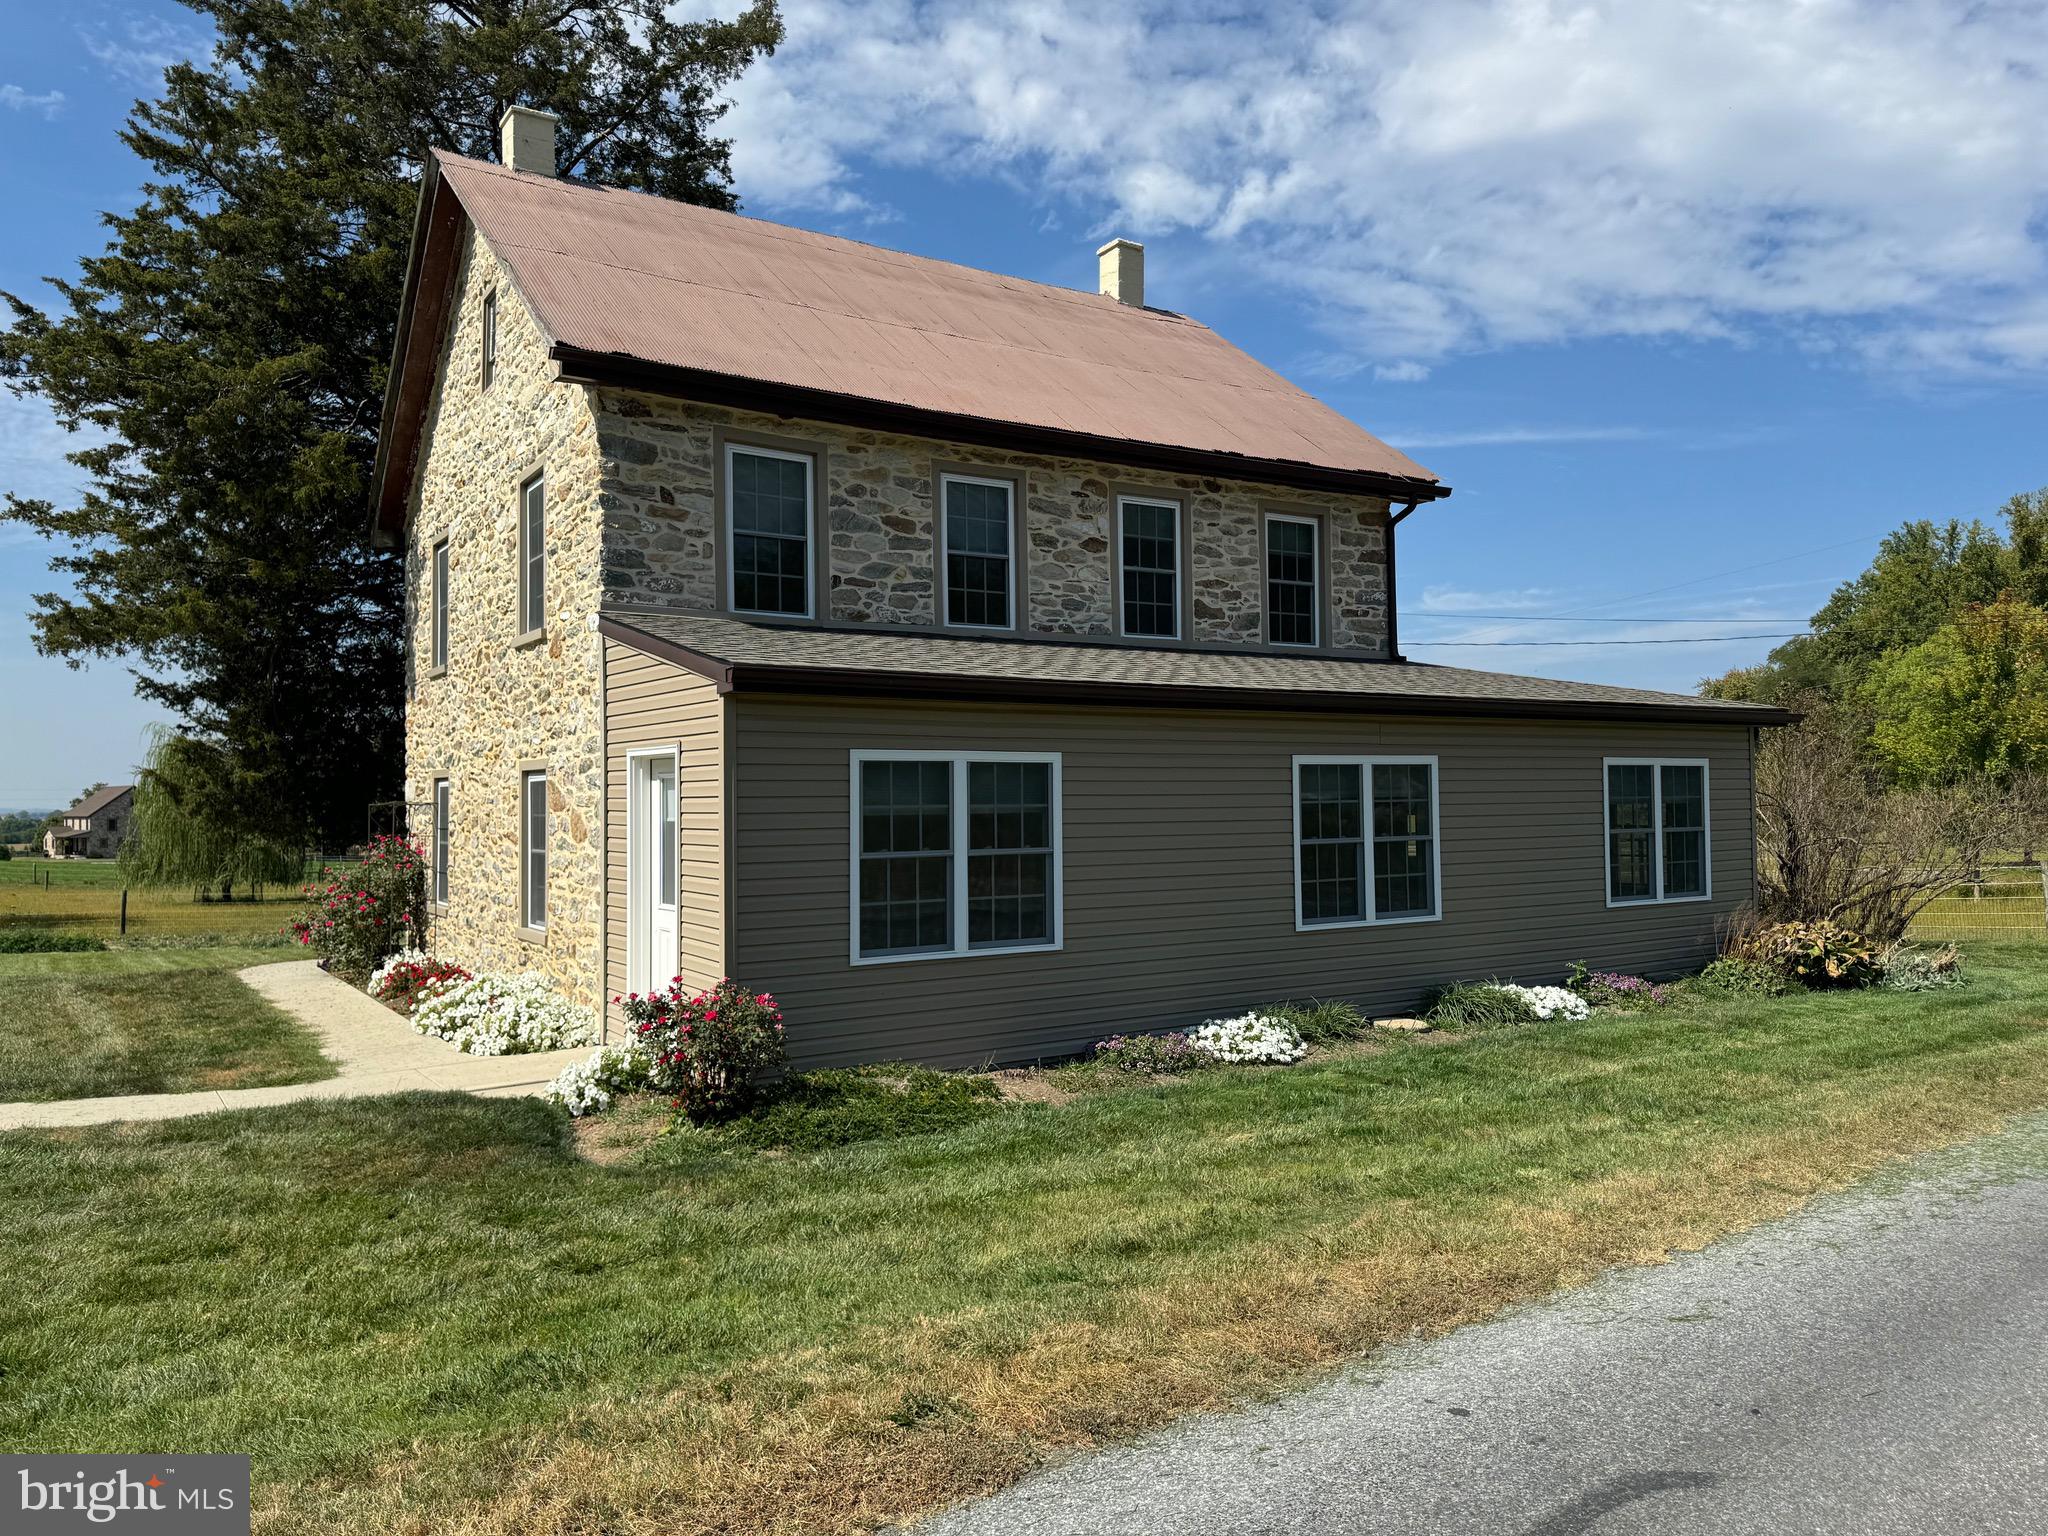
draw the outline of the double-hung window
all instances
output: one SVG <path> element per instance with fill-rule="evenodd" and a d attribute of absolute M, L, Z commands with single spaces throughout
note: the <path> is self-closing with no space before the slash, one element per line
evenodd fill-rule
<path fill-rule="evenodd" d="M 1006 630 L 1013 627 L 1016 598 L 1016 486 L 1011 480 L 946 474 L 940 476 L 941 521 L 940 562 L 944 580 L 943 623 L 955 627 Z"/>
<path fill-rule="evenodd" d="M 985 952 L 1054 949 L 1061 944 L 1060 759 L 1057 755 L 859 751 L 852 753 L 852 958 L 856 963 Z"/>
<path fill-rule="evenodd" d="M 1294 759 L 1297 927 L 1304 928 L 1428 920 L 1440 916 L 1437 807 L 1437 760 L 1433 757 L 1298 757 Z"/>
<path fill-rule="evenodd" d="M 519 623 L 522 634 L 535 635 L 545 628 L 545 569 L 546 495 L 544 474 L 537 474 L 522 484 L 520 495 L 519 536 Z"/>
<path fill-rule="evenodd" d="M 810 574 L 814 531 L 813 459 L 811 455 L 770 448 L 730 444 L 726 446 L 728 602 L 735 612 L 803 618 L 814 616 Z"/>
<path fill-rule="evenodd" d="M 480 388 L 488 389 L 493 382 L 497 361 L 498 339 L 498 293 L 493 289 L 485 295 L 482 306 L 480 344 Z"/>
<path fill-rule="evenodd" d="M 1316 518 L 1274 513 L 1266 516 L 1264 545 L 1267 639 L 1270 644 L 1313 647 L 1320 643 L 1321 525 Z"/>
<path fill-rule="evenodd" d="M 431 636 L 430 651 L 432 669 L 445 669 L 448 659 L 448 611 L 450 576 L 450 545 L 446 538 L 433 544 L 430 567 Z"/>
<path fill-rule="evenodd" d="M 1181 509 L 1177 503 L 1122 496 L 1118 500 L 1118 550 L 1122 633 L 1127 637 L 1178 639 L 1181 632 Z"/>
<path fill-rule="evenodd" d="M 547 775 L 543 769 L 523 772 L 521 779 L 521 921 L 524 928 L 538 932 L 545 930 L 547 905 L 547 854 L 549 823 Z"/>
<path fill-rule="evenodd" d="M 1704 760 L 1608 759 L 1604 761 L 1607 889 L 1609 906 L 1649 902 L 1705 899 L 1711 894 L 1706 765 Z"/>
<path fill-rule="evenodd" d="M 449 900 L 450 824 L 452 804 L 451 781 L 444 777 L 433 780 L 432 900 L 437 905 L 445 906 Z"/>

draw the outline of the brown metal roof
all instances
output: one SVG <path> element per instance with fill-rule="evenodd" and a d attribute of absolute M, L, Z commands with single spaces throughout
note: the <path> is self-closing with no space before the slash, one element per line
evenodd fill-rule
<path fill-rule="evenodd" d="M 1036 283 L 662 198 L 546 177 L 437 152 L 429 170 L 403 325 L 441 319 L 440 301 L 415 302 L 414 285 L 446 276 L 429 260 L 434 208 L 444 185 L 501 259 L 571 377 L 589 377 L 600 364 L 640 370 L 649 385 L 667 371 L 682 392 L 722 379 L 793 394 L 797 413 L 837 418 L 832 402 L 859 403 L 933 419 L 923 429 L 942 434 L 947 420 L 1047 433 L 1111 454 L 1120 446 L 1194 454 L 1218 461 L 1208 469 L 1262 480 L 1275 467 L 1380 482 L 1362 489 L 1425 500 L 1445 493 L 1436 476 L 1194 321 L 1166 310 L 1133 308 L 1098 294 Z M 402 390 L 409 352 L 431 354 L 439 333 L 402 340 L 392 393 Z"/>
<path fill-rule="evenodd" d="M 1637 719 L 1765 725 L 1785 724 L 1795 716 L 1773 707 L 1613 686 L 1456 669 L 1412 662 L 1093 644 L 1041 638 L 1019 640 L 808 626 L 777 626 L 704 615 L 609 607 L 599 627 L 613 639 L 712 677 L 725 690 L 1033 698 L 1172 706 L 1319 712 Z"/>

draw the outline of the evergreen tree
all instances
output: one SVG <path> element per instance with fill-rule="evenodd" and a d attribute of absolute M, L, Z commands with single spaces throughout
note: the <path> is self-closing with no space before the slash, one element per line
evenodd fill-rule
<path fill-rule="evenodd" d="M 176 713 L 190 737 L 231 757 L 242 833 L 283 843 L 338 843 L 358 836 L 367 802 L 395 797 L 400 774 L 401 566 L 368 546 L 368 482 L 424 155 L 431 146 L 489 158 L 504 107 L 525 102 L 559 115 L 564 173 L 730 208 L 728 143 L 715 136 L 724 88 L 782 36 L 773 0 L 759 0 L 731 21 L 674 22 L 660 0 L 183 0 L 218 31 L 211 59 L 168 69 L 161 98 L 136 104 L 121 137 L 149 168 L 135 211 L 108 214 L 109 246 L 63 283 L 55 314 L 8 294 L 14 324 L 0 336 L 0 381 L 47 400 L 61 422 L 105 440 L 72 456 L 91 483 L 74 507 L 8 496 L 1 514 L 61 542 L 52 566 L 74 589 L 36 597 L 37 648 L 73 661 L 121 656 L 137 666 L 138 693 Z"/>

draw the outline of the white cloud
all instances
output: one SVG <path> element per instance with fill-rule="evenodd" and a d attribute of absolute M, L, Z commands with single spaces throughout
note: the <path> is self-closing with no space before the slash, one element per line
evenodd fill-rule
<path fill-rule="evenodd" d="M 104 441 L 104 435 L 93 430 L 65 431 L 42 401 L 31 397 L 20 397 L 0 388 L 0 493 L 10 493 L 25 499 L 49 499 L 61 503 L 77 494 L 88 484 L 88 477 L 65 456 Z M 0 544 L 37 542 L 39 537 L 10 522 L 0 524 Z"/>
<path fill-rule="evenodd" d="M 1433 585 L 1424 589 L 1421 607 L 1425 613 L 1500 612 L 1532 611 L 1554 603 L 1558 598 L 1549 588 L 1529 588 L 1510 590 L 1479 591 Z"/>
<path fill-rule="evenodd" d="M 2048 9 L 2031 0 L 1678 0 L 1664 5 L 1615 0 L 1340 0 L 1247 8 L 1216 1 L 1106 9 L 1090 0 L 786 0 L 789 43 L 740 82 L 731 123 L 740 188 L 759 207 L 859 212 L 872 200 L 861 178 L 867 164 L 1005 176 L 1076 209 L 1076 224 L 1167 243 L 1160 276 L 1214 264 L 1217 281 L 1289 283 L 1314 307 L 1335 348 L 1394 382 L 1459 351 L 1592 337 L 1742 337 L 1777 329 L 1809 345 L 1917 372 L 2048 367 L 2047 158 L 2038 149 L 2048 90 Z"/>
<path fill-rule="evenodd" d="M 162 85 L 164 73 L 171 65 L 198 57 L 210 49 L 212 30 L 160 18 L 128 18 L 117 32 L 106 24 L 91 30 L 80 28 L 78 36 L 88 52 L 100 64 L 135 85 L 154 91 Z"/>
<path fill-rule="evenodd" d="M 53 120 L 59 115 L 66 100 L 63 91 L 53 90 L 41 93 L 32 93 L 15 84 L 0 84 L 0 105 L 12 110 L 40 113 L 44 118 Z"/>
<path fill-rule="evenodd" d="M 1510 427 L 1463 430 L 1394 430 L 1381 435 L 1394 446 L 1417 449 L 1449 447 L 1510 446 L 1637 441 L 1653 435 L 1644 429 L 1625 426 L 1603 427 Z"/>

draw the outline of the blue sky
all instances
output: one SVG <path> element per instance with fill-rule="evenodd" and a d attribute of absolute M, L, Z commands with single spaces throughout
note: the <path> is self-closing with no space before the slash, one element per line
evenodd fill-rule
<path fill-rule="evenodd" d="M 2011 493 L 2048 484 L 2048 156 L 2048 7 L 1917 0 L 1683 3 L 1339 0 L 1273 6 L 785 0 L 789 44 L 740 86 L 731 120 L 739 187 L 748 212 L 1054 283 L 1093 286 L 1095 245 L 1112 233 L 1146 241 L 1150 302 L 1191 313 L 1430 466 L 1457 489 L 1402 527 L 1400 590 L 1403 649 L 1422 661 L 1677 688 L 1765 653 L 1772 641 L 1589 646 L 1562 643 L 1782 633 L 1862 566 L 1880 534 L 1910 516 L 1988 516 Z M 31 295 L 100 244 L 99 212 L 131 202 L 141 173 L 114 133 L 170 57 L 205 40 L 189 13 L 170 3 L 11 5 L 1 62 L 0 287 Z M 34 654 L 24 610 L 51 582 L 38 541 L 0 529 L 0 807 L 49 805 L 133 769 L 150 718 L 119 663 L 74 670 Z M 73 482 L 48 413 L 0 394 L 0 488 L 59 496 Z"/>

